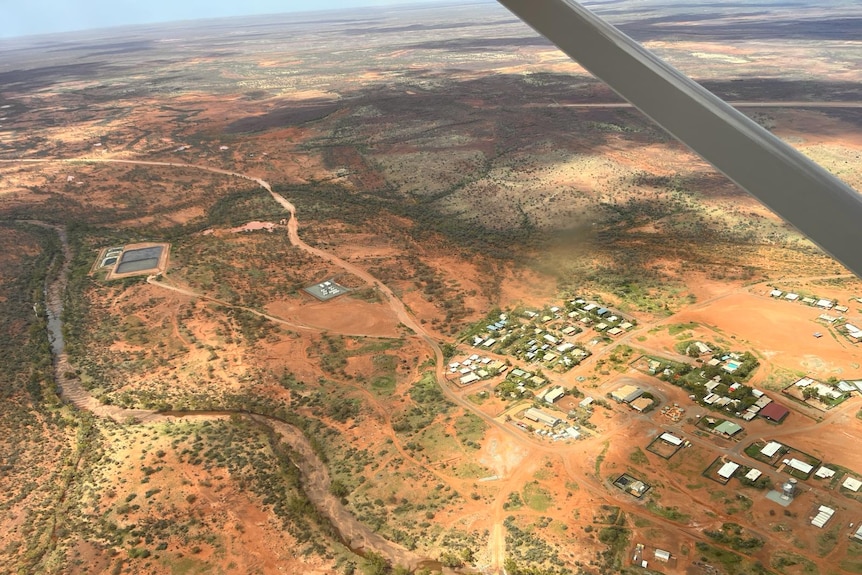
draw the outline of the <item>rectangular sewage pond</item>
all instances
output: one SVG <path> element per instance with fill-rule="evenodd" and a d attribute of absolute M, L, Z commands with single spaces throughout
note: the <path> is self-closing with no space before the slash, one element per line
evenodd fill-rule
<path fill-rule="evenodd" d="M 128 250 L 124 252 L 115 270 L 114 274 L 121 274 L 158 268 L 159 262 L 165 246 L 153 246 L 150 247 Z"/>

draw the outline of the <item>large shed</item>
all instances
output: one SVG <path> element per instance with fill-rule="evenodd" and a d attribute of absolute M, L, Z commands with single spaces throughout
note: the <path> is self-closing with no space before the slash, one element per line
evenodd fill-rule
<path fill-rule="evenodd" d="M 733 422 L 725 420 L 721 423 L 713 428 L 715 432 L 727 435 L 732 436 L 741 431 L 743 428 L 737 424 Z"/>
<path fill-rule="evenodd" d="M 629 403 L 642 395 L 644 391 L 638 387 L 633 385 L 624 385 L 611 393 L 612 398 L 618 402 L 623 403 Z"/>
<path fill-rule="evenodd" d="M 552 427 L 560 423 L 560 419 L 535 408 L 530 408 L 525 411 L 524 416 L 533 421 L 540 422 Z"/>
<path fill-rule="evenodd" d="M 778 423 L 782 422 L 786 418 L 789 413 L 788 409 L 782 405 L 774 401 L 772 401 L 761 409 L 759 412 L 760 416 L 771 421 Z"/>

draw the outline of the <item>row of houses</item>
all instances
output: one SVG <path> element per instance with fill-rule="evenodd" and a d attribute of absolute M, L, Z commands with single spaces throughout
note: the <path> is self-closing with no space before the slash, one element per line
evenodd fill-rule
<path fill-rule="evenodd" d="M 770 292 L 770 296 L 774 298 L 781 298 L 788 301 L 799 301 L 807 305 L 829 311 L 831 310 L 840 314 L 844 314 L 849 311 L 848 306 L 842 305 L 838 305 L 834 300 L 810 297 L 802 297 L 798 294 L 790 292 L 786 293 L 778 289 L 774 289 Z M 848 322 L 841 325 L 839 329 L 852 343 L 859 343 L 862 339 L 862 331 L 856 326 Z M 837 323 L 844 319 L 843 315 L 838 316 L 822 313 L 817 319 L 832 325 Z M 818 332 L 814 336 L 819 338 L 822 334 Z"/>
<path fill-rule="evenodd" d="M 569 310 L 567 316 L 570 319 L 586 326 L 593 325 L 596 332 L 613 336 L 617 336 L 636 327 L 633 321 L 618 312 L 594 302 L 589 302 L 581 297 L 570 301 L 567 306 Z"/>
<path fill-rule="evenodd" d="M 787 292 L 777 289 L 773 289 L 769 295 L 774 298 L 794 302 L 798 301 L 809 306 L 816 307 L 827 310 L 834 310 L 838 312 L 844 313 L 848 311 L 848 306 L 838 305 L 834 300 L 828 299 L 801 296 L 792 292 Z"/>
<path fill-rule="evenodd" d="M 533 322 L 513 327 L 502 326 L 493 336 L 480 335 L 474 336 L 474 345 L 494 349 L 498 352 L 507 354 L 530 363 L 542 365 L 547 368 L 562 372 L 567 371 L 578 364 L 591 353 L 568 339 L 580 331 L 569 325 L 562 326 L 561 332 L 553 331 L 546 326 L 541 326 Z M 524 314 L 539 315 L 535 312 L 529 311 Z M 499 322 L 488 327 L 499 327 Z"/>
<path fill-rule="evenodd" d="M 716 376 L 702 385 L 706 393 L 700 401 L 706 406 L 724 410 L 746 421 L 751 421 L 758 415 L 776 423 L 782 422 L 790 413 L 788 409 L 775 401 L 760 390 L 735 382 L 728 386 L 724 384 L 719 376 Z M 738 364 L 730 364 L 733 370 L 738 369 Z M 726 390 L 719 393 L 719 389 Z M 698 396 L 691 396 L 694 400 Z"/>
<path fill-rule="evenodd" d="M 449 364 L 449 375 L 459 377 L 459 383 L 463 386 L 470 385 L 474 383 L 500 374 L 506 371 L 510 367 L 500 360 L 474 354 L 460 361 L 454 361 Z"/>

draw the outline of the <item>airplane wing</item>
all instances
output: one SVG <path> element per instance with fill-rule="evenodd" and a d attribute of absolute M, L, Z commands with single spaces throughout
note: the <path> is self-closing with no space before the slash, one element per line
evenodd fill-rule
<path fill-rule="evenodd" d="M 497 0 L 663 128 L 792 225 L 858 276 L 862 277 L 862 196 L 850 187 L 620 31 L 573 0 Z"/>

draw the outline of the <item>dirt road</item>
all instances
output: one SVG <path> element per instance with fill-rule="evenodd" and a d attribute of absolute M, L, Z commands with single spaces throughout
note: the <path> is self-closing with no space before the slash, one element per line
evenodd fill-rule
<path fill-rule="evenodd" d="M 338 499 L 329 493 L 330 480 L 326 467 L 314 451 L 309 441 L 299 429 L 275 418 L 259 415 L 250 415 L 253 420 L 274 430 L 281 440 L 300 456 L 295 462 L 300 470 L 305 494 L 322 515 L 326 517 L 336 529 L 342 539 L 351 549 L 374 551 L 383 555 L 394 565 L 401 565 L 414 569 L 430 560 L 385 539 L 358 521 Z M 63 294 L 66 288 L 72 253 L 63 227 L 45 226 L 56 230 L 61 240 L 64 260 L 63 265 L 56 277 L 46 288 L 46 309 L 49 320 L 49 329 L 54 359 L 55 380 L 60 388 L 61 397 L 79 409 L 88 411 L 99 417 L 108 418 L 121 422 L 133 420 L 144 423 L 155 423 L 171 421 L 181 418 L 197 418 L 218 419 L 226 417 L 231 413 L 199 413 L 192 411 L 166 414 L 144 409 L 129 409 L 102 403 L 85 389 L 78 378 L 66 376 L 73 371 L 68 359 L 62 335 Z"/>

